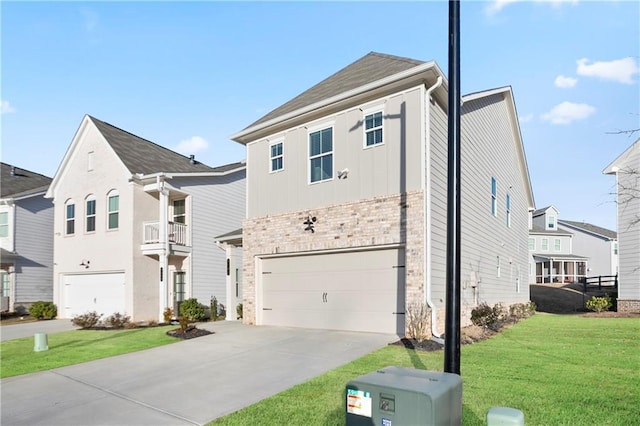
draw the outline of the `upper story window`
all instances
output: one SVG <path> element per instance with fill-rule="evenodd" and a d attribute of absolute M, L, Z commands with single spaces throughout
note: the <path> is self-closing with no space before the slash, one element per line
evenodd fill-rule
<path fill-rule="evenodd" d="M 618 255 L 618 243 L 616 242 L 614 242 L 613 247 L 613 253 L 614 255 Z"/>
<path fill-rule="evenodd" d="M 283 169 L 283 142 L 277 142 L 279 143 L 274 143 L 270 145 L 270 172 L 279 171 Z"/>
<path fill-rule="evenodd" d="M 173 222 L 177 223 L 186 224 L 186 209 L 185 198 L 180 200 L 173 200 Z"/>
<path fill-rule="evenodd" d="M 1 212 L 0 215 L 0 237 L 4 238 L 9 236 L 9 226 L 8 222 L 9 220 L 9 216 L 8 212 Z"/>
<path fill-rule="evenodd" d="M 365 140 L 365 146 L 368 147 L 384 143 L 383 142 L 383 119 L 382 112 L 377 112 L 372 114 L 366 115 L 364 120 Z"/>
<path fill-rule="evenodd" d="M 561 251 L 561 240 L 559 238 L 555 238 L 554 241 L 554 251 L 558 252 Z"/>
<path fill-rule="evenodd" d="M 557 223 L 557 219 L 555 215 L 548 215 L 547 218 L 547 228 L 550 229 L 556 229 Z"/>
<path fill-rule="evenodd" d="M 95 198 L 91 195 L 86 198 L 86 221 L 85 219 L 86 227 L 86 232 L 95 232 L 96 226 L 96 202 Z"/>
<path fill-rule="evenodd" d="M 119 225 L 119 195 L 117 191 L 114 190 L 108 193 L 108 201 L 107 205 L 108 209 L 107 213 L 108 217 L 108 229 L 111 230 L 118 229 Z"/>
<path fill-rule="evenodd" d="M 511 199 L 510 194 L 507 194 L 506 197 L 506 223 L 507 227 L 511 228 Z"/>
<path fill-rule="evenodd" d="M 491 212 L 493 216 L 497 216 L 497 184 L 496 180 L 493 176 L 491 179 L 491 192 L 492 196 L 491 203 Z"/>
<path fill-rule="evenodd" d="M 75 206 L 74 201 L 70 200 L 65 203 L 65 235 L 73 235 L 75 231 Z"/>
<path fill-rule="evenodd" d="M 547 238 L 543 238 L 541 241 L 541 249 L 544 251 L 548 251 L 548 240 Z"/>
<path fill-rule="evenodd" d="M 535 249 L 535 238 L 531 237 L 528 240 L 528 245 L 529 251 L 534 251 Z"/>
<path fill-rule="evenodd" d="M 329 127 L 309 134 L 310 183 L 333 179 L 333 128 Z"/>

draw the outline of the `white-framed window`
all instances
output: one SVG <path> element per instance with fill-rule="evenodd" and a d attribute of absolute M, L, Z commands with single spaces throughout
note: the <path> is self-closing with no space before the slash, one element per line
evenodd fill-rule
<path fill-rule="evenodd" d="M 501 263 L 499 254 L 496 258 L 496 263 L 497 261 L 496 268 L 496 276 L 499 277 L 501 276 Z"/>
<path fill-rule="evenodd" d="M 531 237 L 529 237 L 528 241 L 528 245 L 529 251 L 534 251 L 535 249 L 535 238 Z"/>
<path fill-rule="evenodd" d="M 119 193 L 115 190 L 113 190 L 108 193 L 107 198 L 107 210 L 108 230 L 114 230 L 119 228 Z"/>
<path fill-rule="evenodd" d="M 0 212 L 0 236 L 1 238 L 5 238 L 9 236 L 9 213 L 7 212 Z"/>
<path fill-rule="evenodd" d="M 94 195 L 89 195 L 85 200 L 85 231 L 88 233 L 95 232 L 96 228 L 96 201 Z"/>
<path fill-rule="evenodd" d="M 557 219 L 555 215 L 548 215 L 547 218 L 547 228 L 550 229 L 556 229 L 557 223 Z"/>
<path fill-rule="evenodd" d="M 382 111 L 378 111 L 370 114 L 365 115 L 364 121 L 365 143 L 365 148 L 375 146 L 383 143 L 383 115 Z"/>
<path fill-rule="evenodd" d="M 559 238 L 555 238 L 554 241 L 554 251 L 558 252 L 561 251 L 561 240 Z"/>
<path fill-rule="evenodd" d="M 270 153 L 270 172 L 274 172 L 282 170 L 284 166 L 283 161 L 284 156 L 283 153 L 283 142 L 277 142 L 271 144 L 269 149 Z"/>
<path fill-rule="evenodd" d="M 186 203 L 184 198 L 179 200 L 173 200 L 173 222 L 177 223 L 186 224 Z"/>
<path fill-rule="evenodd" d="M 541 241 L 541 247 L 542 251 L 548 251 L 549 247 L 548 246 L 548 239 L 546 238 L 542 238 Z"/>
<path fill-rule="evenodd" d="M 618 255 L 618 242 L 614 242 L 613 245 L 613 253 L 614 255 Z"/>
<path fill-rule="evenodd" d="M 511 199 L 510 194 L 506 194 L 506 200 L 505 198 L 506 208 L 506 223 L 507 227 L 511 228 Z"/>
<path fill-rule="evenodd" d="M 329 127 L 321 130 L 315 131 L 309 134 L 309 173 L 310 183 L 333 179 L 333 127 Z"/>
<path fill-rule="evenodd" d="M 491 212 L 494 217 L 497 216 L 497 184 L 496 180 L 493 176 L 491 179 Z"/>
<path fill-rule="evenodd" d="M 65 204 L 65 235 L 73 235 L 75 232 L 75 204 L 72 200 L 68 200 Z"/>

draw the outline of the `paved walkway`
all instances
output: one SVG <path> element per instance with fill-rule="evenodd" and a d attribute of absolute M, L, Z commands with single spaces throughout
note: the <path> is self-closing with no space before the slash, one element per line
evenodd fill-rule
<path fill-rule="evenodd" d="M 25 337 L 33 337 L 37 333 L 46 333 L 48 334 L 77 329 L 78 327 L 74 326 L 69 319 L 61 319 L 57 320 L 48 320 L 28 322 L 23 324 L 3 325 L 0 328 L 0 340 L 2 341 L 15 339 Z"/>
<path fill-rule="evenodd" d="M 394 335 L 244 325 L 238 322 L 213 322 L 200 325 L 215 334 L 147 350 L 38 373 L 4 379 L 0 381 L 2 425 L 65 425 L 200 425 L 254 403 L 358 358 L 397 339 Z"/>

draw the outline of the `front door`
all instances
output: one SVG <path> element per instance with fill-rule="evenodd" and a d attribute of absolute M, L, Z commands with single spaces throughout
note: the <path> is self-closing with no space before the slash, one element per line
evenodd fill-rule
<path fill-rule="evenodd" d="M 181 303 L 185 300 L 186 278 L 186 272 L 179 271 L 174 273 L 174 313 L 176 317 L 180 317 L 180 307 Z"/>

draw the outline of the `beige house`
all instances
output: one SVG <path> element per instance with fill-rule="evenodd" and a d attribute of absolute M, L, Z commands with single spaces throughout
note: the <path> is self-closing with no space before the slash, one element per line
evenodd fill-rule
<path fill-rule="evenodd" d="M 432 335 L 442 335 L 445 305 L 446 183 L 447 161 L 447 81 L 437 64 L 372 52 L 279 107 L 231 137 L 247 147 L 247 217 L 242 227 L 244 319 L 245 323 L 405 334 L 406 310 L 422 304 L 429 308 Z M 505 87 L 463 96 L 462 119 L 462 290 L 463 321 L 468 323 L 470 310 L 481 302 L 510 304 L 528 301 L 528 218 L 534 202 L 511 88 Z"/>
<path fill-rule="evenodd" d="M 236 163 L 213 168 L 200 163 L 193 157 L 186 157 L 90 116 L 85 116 L 60 165 L 46 195 L 54 201 L 54 231 L 53 297 L 60 318 L 69 318 L 92 310 L 107 316 L 115 312 L 127 314 L 135 321 L 162 320 L 164 310 L 169 307 L 177 313 L 181 300 L 194 297 L 207 307 L 214 296 L 222 303 L 232 307 L 229 311 L 235 312 L 235 296 L 225 268 L 228 255 L 215 244 L 214 237 L 230 229 L 239 228 L 245 213 L 245 163 Z M 230 254 L 240 257 L 240 252 Z"/>

